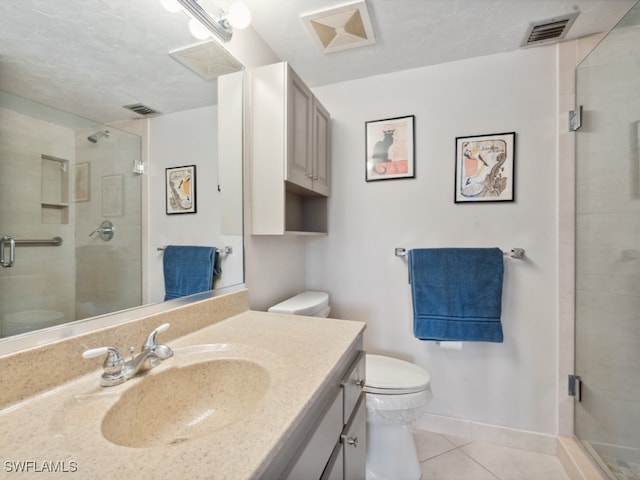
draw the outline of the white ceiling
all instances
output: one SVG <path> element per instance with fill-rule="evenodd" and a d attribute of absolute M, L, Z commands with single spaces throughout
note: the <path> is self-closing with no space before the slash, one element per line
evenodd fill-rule
<path fill-rule="evenodd" d="M 0 0 L 0 89 L 103 122 L 137 116 L 122 109 L 122 105 L 141 102 L 165 114 L 216 103 L 215 81 L 205 81 L 170 57 L 167 51 L 197 43 L 186 30 L 186 17 L 166 12 L 156 0 Z M 366 0 L 376 39 L 375 45 L 326 54 L 319 51 L 300 18 L 301 14 L 348 3 L 337 0 L 244 0 L 252 12 L 252 26 L 282 60 L 288 60 L 310 87 L 518 49 L 530 22 L 543 20 L 576 11 L 580 12 L 566 39 L 571 39 L 595 33 L 608 32 L 637 1 L 627 0 Z M 231 0 L 218 0 L 218 6 L 226 8 Z M 212 0 L 201 0 L 202 6 L 209 6 Z"/>

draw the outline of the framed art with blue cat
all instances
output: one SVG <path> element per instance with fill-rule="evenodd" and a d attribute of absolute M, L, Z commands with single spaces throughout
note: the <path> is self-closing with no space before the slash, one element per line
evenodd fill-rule
<path fill-rule="evenodd" d="M 415 178 L 415 146 L 414 142 L 415 126 L 415 115 L 391 118 L 365 122 L 366 182 L 373 181 L 410 178 Z"/>

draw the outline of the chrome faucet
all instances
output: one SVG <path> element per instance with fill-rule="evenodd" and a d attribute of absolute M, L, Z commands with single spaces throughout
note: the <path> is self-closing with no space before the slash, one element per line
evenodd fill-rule
<path fill-rule="evenodd" d="M 164 360 L 171 357 L 173 353 L 172 349 L 166 345 L 157 343 L 156 338 L 157 334 L 165 331 L 169 328 L 169 323 L 165 323 L 156 328 L 150 333 L 145 341 L 139 354 L 135 355 L 135 350 L 132 346 L 130 350 L 132 356 L 130 360 L 125 361 L 118 349 L 114 347 L 100 347 L 87 350 L 82 354 L 83 358 L 91 358 L 106 354 L 107 356 L 103 365 L 103 373 L 100 381 L 100 385 L 105 387 L 118 385 L 128 380 L 133 377 L 146 366 L 146 369 L 151 369 L 158 365 Z"/>

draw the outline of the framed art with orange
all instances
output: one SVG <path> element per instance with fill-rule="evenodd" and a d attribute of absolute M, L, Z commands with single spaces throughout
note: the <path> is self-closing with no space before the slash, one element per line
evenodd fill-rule
<path fill-rule="evenodd" d="M 415 123 L 415 116 L 406 116 L 365 122 L 366 154 L 366 174 L 365 178 L 367 182 L 383 180 L 409 178 L 415 178 L 415 147 L 414 143 Z"/>

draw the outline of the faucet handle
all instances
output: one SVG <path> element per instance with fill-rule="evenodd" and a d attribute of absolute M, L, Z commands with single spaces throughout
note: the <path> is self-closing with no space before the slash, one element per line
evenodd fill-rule
<path fill-rule="evenodd" d="M 156 335 L 165 331 L 169 328 L 170 324 L 168 323 L 164 323 L 159 326 L 150 333 L 147 338 L 143 346 L 143 350 L 145 348 L 150 348 L 156 345 Z"/>
<path fill-rule="evenodd" d="M 125 362 L 119 350 L 114 347 L 104 346 L 106 347 L 100 347 L 87 350 L 82 353 L 83 358 L 93 358 L 107 354 L 103 365 L 104 371 L 104 375 L 111 375 L 120 373 Z"/>

